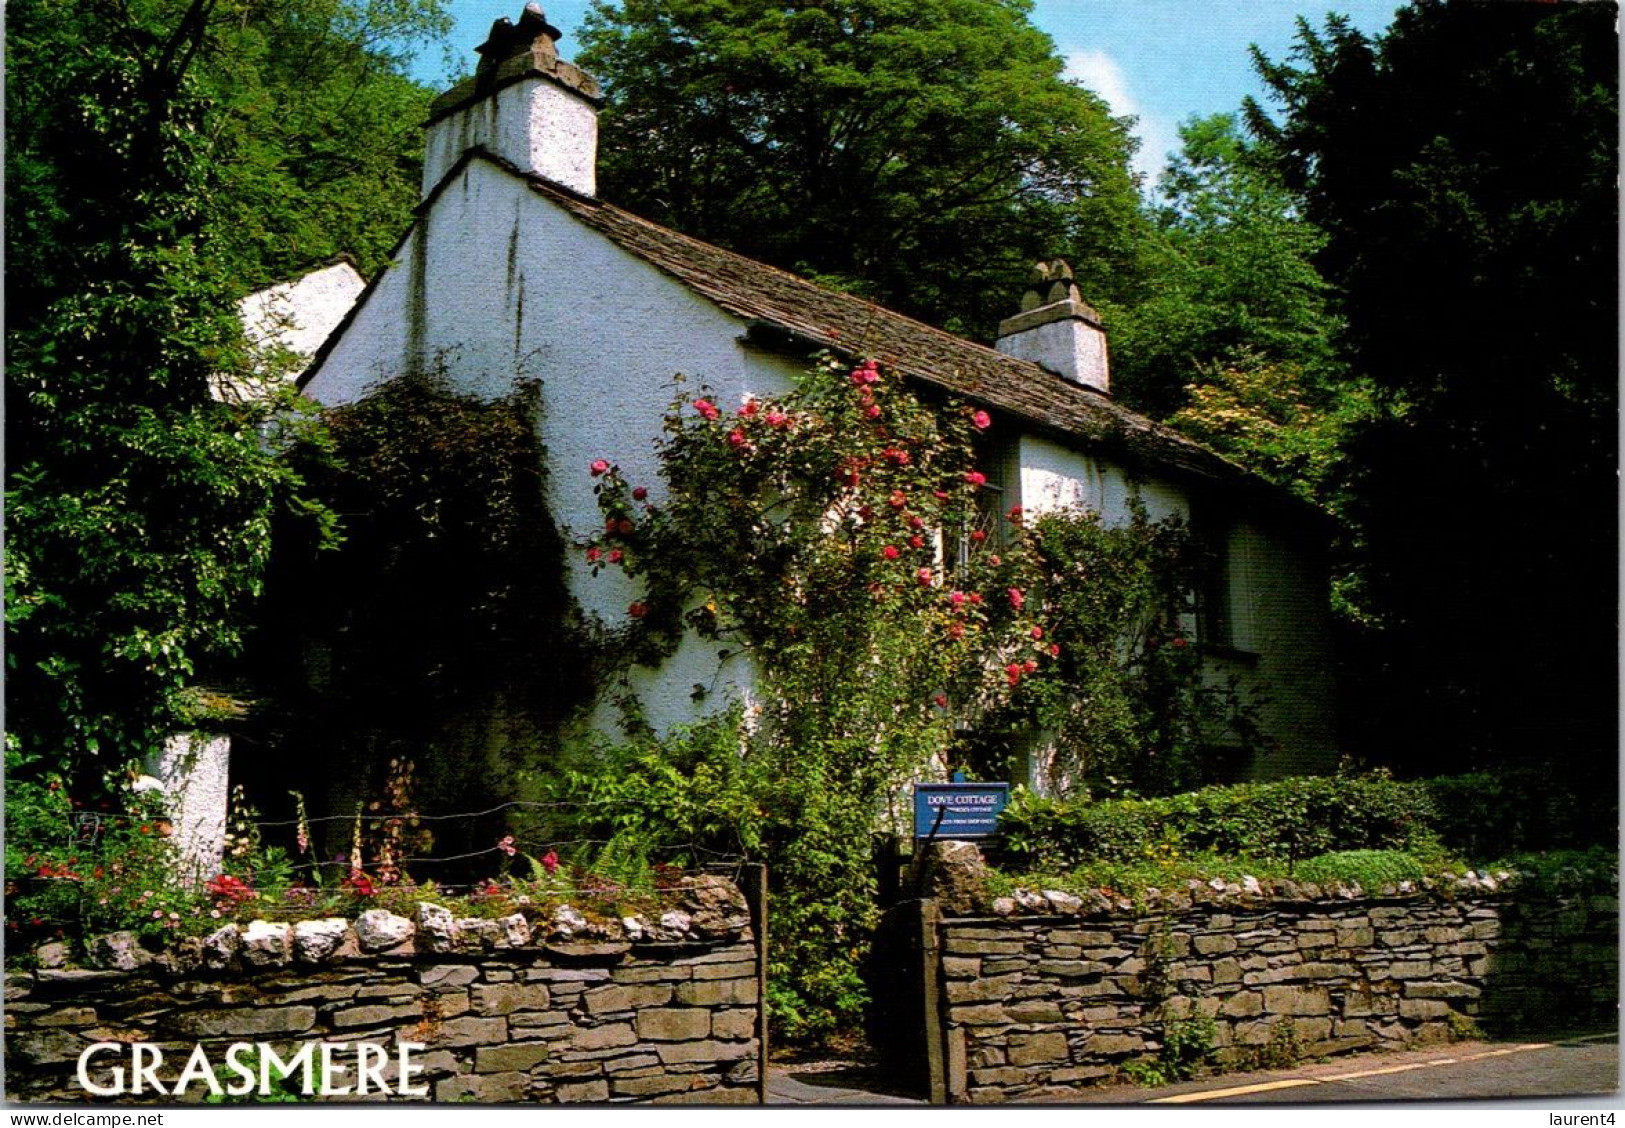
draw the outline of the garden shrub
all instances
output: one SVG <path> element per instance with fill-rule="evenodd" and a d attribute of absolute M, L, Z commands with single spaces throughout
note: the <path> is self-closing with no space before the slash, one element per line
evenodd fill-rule
<path fill-rule="evenodd" d="M 1024 864 L 1065 869 L 1090 861 L 1139 861 L 1152 848 L 1165 845 L 1182 855 L 1201 853 L 1292 861 L 1342 850 L 1436 850 L 1432 805 L 1426 788 L 1380 776 L 1309 777 L 1217 787 L 1162 798 L 1110 800 L 1093 804 L 1086 799 L 1049 799 L 1021 791 L 1004 812 L 1005 848 Z"/>

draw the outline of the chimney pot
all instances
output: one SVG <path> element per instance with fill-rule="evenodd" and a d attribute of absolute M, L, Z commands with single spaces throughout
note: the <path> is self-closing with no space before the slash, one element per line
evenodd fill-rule
<path fill-rule="evenodd" d="M 486 41 L 476 49 L 481 57 L 475 75 L 436 98 L 430 108 L 422 189 L 426 196 L 467 151 L 481 149 L 509 163 L 526 174 L 542 177 L 587 196 L 596 194 L 597 109 L 603 99 L 594 78 L 558 57 L 556 43 L 562 32 L 549 23 L 538 4 L 529 3 L 516 24 L 503 17 L 494 21 Z"/>
<path fill-rule="evenodd" d="M 1005 354 L 1034 363 L 1069 380 L 1109 395 L 1110 391 L 1106 337 L 1098 313 L 1082 300 L 1069 264 L 1059 259 L 1035 264 L 1018 313 L 1000 324 L 996 348 Z"/>

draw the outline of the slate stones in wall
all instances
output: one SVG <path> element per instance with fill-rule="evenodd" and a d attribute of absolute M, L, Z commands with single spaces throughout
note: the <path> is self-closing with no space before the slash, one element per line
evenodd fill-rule
<path fill-rule="evenodd" d="M 1431 893 L 1388 899 L 1279 900 L 1262 897 L 1139 915 L 1117 911 L 1066 916 L 945 919 L 940 930 L 943 1057 L 947 1098 L 952 1102 L 994 1103 L 1054 1097 L 1117 1077 L 1128 1062 L 1157 1059 L 1170 1023 L 1211 1023 L 1213 1063 L 1220 1066 L 1284 1065 L 1296 1058 L 1442 1042 L 1472 1031 L 1476 1022 L 1508 1036 L 1528 1032 L 1534 1019 L 1575 1027 L 1614 1021 L 1617 998 L 1617 905 L 1612 897 L 1582 896 L 1532 903 L 1483 892 L 1455 899 Z"/>
<path fill-rule="evenodd" d="M 287 1061 L 307 1044 L 344 1043 L 335 1060 L 348 1067 L 326 1099 L 462 1102 L 757 1103 L 760 992 L 756 944 L 737 891 L 708 890 L 702 907 L 650 928 L 642 942 L 561 936 L 558 930 L 518 919 L 473 922 L 424 905 L 418 922 L 375 910 L 358 919 L 226 927 L 191 952 L 156 960 L 118 939 L 104 946 L 106 968 L 45 968 L 9 975 L 6 984 L 6 1088 L 12 1100 L 81 1102 L 93 1099 L 76 1077 L 80 1055 L 95 1043 L 140 1043 L 164 1058 L 155 1076 L 171 1090 L 197 1045 L 219 1067 L 233 1043 L 266 1044 Z M 338 1094 L 357 1085 L 356 1046 L 366 1044 L 385 1092 Z M 95 1085 L 108 1087 L 114 1064 L 132 1074 L 130 1057 L 104 1050 L 88 1072 Z M 195 1077 L 182 1095 L 128 1092 L 120 1100 L 202 1101 L 210 1089 Z M 401 1045 L 411 1043 L 409 1081 L 422 1095 L 401 1096 Z M 217 1068 L 222 1086 L 237 1078 Z"/>

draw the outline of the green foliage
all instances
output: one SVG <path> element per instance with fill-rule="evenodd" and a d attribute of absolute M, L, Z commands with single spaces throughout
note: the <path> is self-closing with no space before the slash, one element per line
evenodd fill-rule
<path fill-rule="evenodd" d="M 1188 640 L 1183 619 L 1189 613 L 1201 560 L 1195 543 L 1178 519 L 1154 521 L 1136 504 L 1127 524 L 1108 526 L 1097 514 L 1068 512 L 1043 515 L 1031 528 L 1045 625 L 1029 647 L 1049 659 L 1032 677 L 1023 679 L 1013 709 L 982 724 L 983 758 L 992 735 L 1013 722 L 1018 735 L 1036 727 L 1055 735 L 1053 778 L 1063 786 L 1110 791 L 1171 792 L 1210 780 L 1217 767 L 1211 750 L 1220 743 L 1246 746 L 1253 735 L 1247 712 L 1230 692 L 1204 682 L 1198 648 Z"/>
<path fill-rule="evenodd" d="M 78 793 L 104 770 L 150 753 L 183 715 L 182 691 L 211 663 L 239 650 L 243 608 L 260 592 L 273 513 L 297 494 L 298 477 L 277 455 L 301 428 L 285 395 L 235 407 L 212 399 L 211 382 L 252 372 L 227 283 L 206 236 L 217 205 L 218 154 L 210 145 L 211 106 L 197 95 L 190 68 L 203 45 L 202 4 L 174 13 L 107 12 L 104 37 L 64 47 L 46 5 L 12 6 L 7 132 L 12 198 L 30 220 L 8 231 L 9 333 L 6 611 L 9 737 L 34 772 L 62 771 Z"/>
<path fill-rule="evenodd" d="M 582 644 L 576 608 L 565 586 L 564 547 L 546 503 L 546 456 L 538 438 L 540 398 L 533 385 L 489 402 L 453 391 L 436 375 L 389 380 L 363 399 L 327 413 L 328 448 L 302 448 L 298 464 L 311 494 L 344 518 L 342 546 L 327 552 L 294 521 L 281 524 L 252 654 L 254 679 L 267 701 L 255 735 L 277 749 L 276 761 L 233 765 L 252 793 L 281 808 L 289 775 L 319 781 L 308 798 L 317 817 L 348 816 L 356 799 L 384 788 L 391 760 L 414 763 L 419 801 L 440 810 L 483 810 L 514 797 L 521 772 L 554 752 L 557 729 L 584 701 L 598 667 Z M 486 848 L 503 833 L 500 816 L 443 826 L 436 848 L 449 856 Z M 316 831 L 324 858 L 349 848 L 338 822 L 317 822 Z M 453 870 L 443 881 L 484 876 Z"/>
<path fill-rule="evenodd" d="M 1434 850 L 1433 810 L 1425 789 L 1380 775 L 1361 777 L 1309 777 L 1209 788 L 1159 799 L 1104 801 L 1056 800 L 1019 791 L 1001 818 L 1007 848 L 1024 861 L 1041 866 L 1065 868 L 1096 860 L 1136 862 L 1165 849 L 1182 856 L 1209 852 L 1228 857 L 1293 861 L 1342 850 Z"/>
<path fill-rule="evenodd" d="M 1613 791 L 1617 770 L 1616 632 L 1599 626 L 1598 609 L 1616 604 L 1618 264 L 1611 238 L 1618 222 L 1618 63 L 1615 9 L 1608 5 L 1477 4 L 1458 0 L 1413 0 L 1383 35 L 1371 40 L 1335 16 L 1319 29 L 1300 19 L 1297 41 L 1286 60 L 1255 59 L 1281 115 L 1249 105 L 1247 124 L 1327 241 L 1316 263 L 1343 295 L 1350 368 L 1374 381 L 1381 410 L 1344 444 L 1354 475 L 1345 512 L 1356 528 L 1365 616 L 1377 627 L 1352 654 L 1355 668 L 1374 670 L 1355 715 L 1363 745 L 1415 770 L 1454 771 L 1540 758 L 1549 772 L 1584 776 L 1588 787 Z"/>
<path fill-rule="evenodd" d="M 1029 23 L 1027 0 L 833 0 L 787 5 L 758 0 L 630 0 L 621 4 L 596 3 L 586 23 L 579 62 L 606 84 L 601 182 L 605 196 L 657 221 L 957 330 L 989 335 L 1034 261 L 1064 255 L 1085 269 L 1079 283 L 1089 295 L 1121 288 L 1137 254 L 1135 234 L 1143 225 L 1128 162 L 1134 142 L 1097 96 L 1064 80 L 1053 42 Z"/>
<path fill-rule="evenodd" d="M 59 0 L 21 0 L 7 8 L 6 169 L 11 221 L 7 226 L 8 310 L 30 321 L 45 305 L 82 288 L 82 248 L 105 241 L 98 231 L 152 212 L 152 175 L 164 166 L 178 167 L 153 147 L 165 105 L 183 85 L 206 103 L 206 112 L 190 120 L 183 137 L 195 153 L 206 153 L 211 181 L 182 199 L 189 221 L 204 234 L 209 260 L 239 294 L 348 253 L 368 272 L 381 267 L 417 201 L 422 146 L 418 127 L 432 93 L 402 76 L 411 49 L 441 37 L 450 25 L 440 0 L 279 0 L 265 5 L 237 0 L 140 0 L 134 3 L 81 5 Z M 92 75 L 110 55 L 132 64 L 109 88 Z M 84 126 L 123 141 L 102 152 L 83 143 Z M 99 202 L 105 195 L 127 196 L 125 209 Z"/>
<path fill-rule="evenodd" d="M 1306 500 L 1339 515 L 1345 502 L 1340 486 L 1345 468 L 1342 444 L 1352 431 L 1375 413 L 1372 388 L 1366 382 L 1350 380 L 1339 385 L 1328 407 L 1326 396 L 1312 393 L 1302 367 L 1269 361 L 1257 354 L 1243 353 L 1205 369 L 1185 388 L 1189 400 L 1167 420 L 1171 426 L 1260 475 L 1287 488 Z"/>
<path fill-rule="evenodd" d="M 1301 213 L 1297 200 L 1239 131 L 1235 117 L 1223 114 L 1186 122 L 1180 129 L 1183 147 L 1164 172 L 1158 191 L 1165 203 L 1154 211 L 1156 229 L 1146 242 L 1147 276 L 1143 294 L 1123 310 L 1107 307 L 1112 333 L 1114 387 L 1120 399 L 1159 418 L 1172 414 L 1217 373 L 1238 365 L 1293 370 L 1317 413 L 1335 409 L 1341 371 L 1335 351 L 1340 324 L 1332 306 L 1330 288 L 1313 261 L 1325 238 Z"/>
<path fill-rule="evenodd" d="M 1402 881 L 1418 881 L 1425 875 L 1423 866 L 1410 854 L 1395 850 L 1353 850 L 1329 853 L 1309 859 L 1295 867 L 1294 876 L 1306 881 L 1320 883 L 1349 882 L 1356 883 L 1369 892 L 1374 892 L 1387 885 L 1394 885 Z"/>

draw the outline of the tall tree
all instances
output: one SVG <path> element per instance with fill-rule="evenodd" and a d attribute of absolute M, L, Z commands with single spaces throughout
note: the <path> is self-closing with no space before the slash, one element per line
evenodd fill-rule
<path fill-rule="evenodd" d="M 278 401 L 230 407 L 210 395 L 213 381 L 254 371 L 234 310 L 243 279 L 272 260 L 246 261 L 236 227 L 247 206 L 232 159 L 245 151 L 248 118 L 220 100 L 241 46 L 270 27 L 290 34 L 308 18 L 327 19 L 331 33 L 358 43 L 331 5 L 231 6 L 219 0 L 90 1 L 20 0 L 8 7 L 6 161 L 11 222 L 7 231 L 7 761 L 74 773 L 84 781 L 146 753 L 183 717 L 184 691 L 208 664 L 238 649 L 244 605 L 258 592 L 268 552 L 270 515 L 297 487 L 297 476 L 277 458 Z"/>
<path fill-rule="evenodd" d="M 1155 231 L 1148 243 L 1146 292 L 1133 305 L 1113 312 L 1114 381 L 1123 400 L 1162 418 L 1187 401 L 1187 386 L 1204 381 L 1203 373 L 1229 366 L 1288 365 L 1311 394 L 1329 396 L 1339 373 L 1335 352 L 1338 325 L 1328 287 L 1313 262 L 1325 237 L 1302 216 L 1298 201 L 1242 134 L 1234 115 L 1221 114 L 1186 122 L 1181 128 L 1182 150 L 1170 162 L 1159 183 L 1160 206 L 1154 207 Z"/>
<path fill-rule="evenodd" d="M 1369 741 L 1410 766 L 1433 767 L 1543 757 L 1569 771 L 1593 767 L 1612 787 L 1616 721 L 1617 44 L 1613 4 L 1515 4 L 1414 0 L 1374 42 L 1334 17 L 1319 31 L 1302 22 L 1290 61 L 1255 60 L 1284 113 L 1279 123 L 1253 103 L 1246 118 L 1328 239 L 1318 261 L 1344 294 L 1352 364 L 1376 382 L 1384 410 L 1349 445 L 1369 599 L 1384 628 L 1372 652 L 1381 674 L 1367 707 Z"/>
<path fill-rule="evenodd" d="M 1097 96 L 1065 80 L 1052 41 L 1028 22 L 1029 0 L 812 0 L 794 5 L 758 0 L 598 0 L 586 23 L 580 62 L 606 84 L 601 177 L 603 195 L 667 225 L 864 294 L 904 311 L 959 330 L 989 336 L 1036 258 L 1066 254 L 1081 269 L 1080 283 L 1093 298 L 1111 292 L 1135 255 L 1139 204 L 1128 162 L 1134 142 Z"/>

